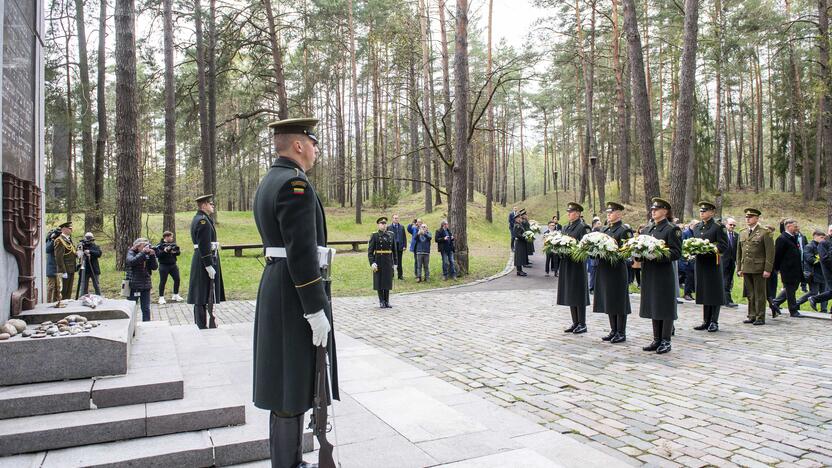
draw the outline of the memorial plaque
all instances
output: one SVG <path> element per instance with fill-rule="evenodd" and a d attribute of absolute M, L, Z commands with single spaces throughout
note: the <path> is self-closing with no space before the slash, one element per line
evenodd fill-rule
<path fill-rule="evenodd" d="M 35 22 L 35 0 L 8 0 L 5 5 L 4 12 L 3 49 L 2 112 L 2 170 L 24 180 L 35 182 L 37 157 L 35 153 L 35 64 L 36 36 L 34 32 Z"/>

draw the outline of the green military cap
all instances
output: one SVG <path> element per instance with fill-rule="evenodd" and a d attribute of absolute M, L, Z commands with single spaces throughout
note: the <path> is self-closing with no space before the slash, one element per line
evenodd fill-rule
<path fill-rule="evenodd" d="M 716 206 L 712 203 L 707 201 L 701 201 L 697 204 L 699 204 L 699 211 L 701 212 L 712 211 L 716 210 Z"/>
<path fill-rule="evenodd" d="M 584 208 L 579 204 L 575 202 L 571 202 L 567 204 L 567 208 L 566 211 L 569 212 L 575 211 L 582 212 L 584 211 Z"/>
<path fill-rule="evenodd" d="M 621 204 L 616 202 L 610 201 L 611 202 L 607 202 L 607 207 L 606 211 L 608 212 L 617 211 L 621 211 L 625 210 L 625 207 Z"/>
<path fill-rule="evenodd" d="M 381 223 L 385 223 L 385 225 L 388 221 L 388 218 L 383 216 L 381 217 L 379 217 L 376 222 L 377 224 Z"/>
<path fill-rule="evenodd" d="M 195 198 L 195 203 L 200 203 L 211 200 L 213 196 L 213 194 L 205 194 Z"/>
<path fill-rule="evenodd" d="M 72 223 L 70 220 L 59 225 L 60 228 L 73 228 Z"/>
<path fill-rule="evenodd" d="M 753 208 L 746 208 L 744 211 L 746 216 L 752 215 L 750 216 L 757 216 L 757 217 L 761 216 L 761 212 L 759 209 Z"/>
<path fill-rule="evenodd" d="M 315 118 L 293 118 L 291 119 L 285 119 L 273 122 L 267 126 L 273 130 L 274 134 L 303 134 L 307 136 L 317 143 L 318 139 L 314 132 L 314 128 L 317 124 L 319 120 Z"/>
<path fill-rule="evenodd" d="M 658 197 L 654 197 L 653 199 L 652 197 L 652 204 L 650 208 L 653 209 L 666 209 L 670 211 L 671 207 L 670 203 L 666 200 Z"/>

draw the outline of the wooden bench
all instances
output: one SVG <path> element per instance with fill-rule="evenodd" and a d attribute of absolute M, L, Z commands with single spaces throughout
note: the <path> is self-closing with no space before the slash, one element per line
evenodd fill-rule
<path fill-rule="evenodd" d="M 242 257 L 243 253 L 243 250 L 250 249 L 263 249 L 263 244 L 233 244 L 225 245 L 221 244 L 220 246 L 221 250 L 234 250 L 234 257 Z M 358 241 L 350 240 L 343 240 L 339 241 L 329 241 L 328 246 L 350 245 L 353 251 L 359 251 L 362 244 L 366 244 L 369 242 L 365 240 Z"/>

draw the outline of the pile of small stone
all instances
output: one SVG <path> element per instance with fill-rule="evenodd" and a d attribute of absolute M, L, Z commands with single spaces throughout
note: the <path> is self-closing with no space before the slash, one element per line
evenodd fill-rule
<path fill-rule="evenodd" d="M 24 320 L 12 319 L 8 321 L 0 327 L 0 340 L 7 340 L 19 333 L 23 337 L 38 338 L 64 336 L 85 333 L 101 324 L 96 321 L 89 321 L 83 316 L 73 314 L 55 322 L 49 321 L 45 321 L 36 328 L 28 328 Z"/>

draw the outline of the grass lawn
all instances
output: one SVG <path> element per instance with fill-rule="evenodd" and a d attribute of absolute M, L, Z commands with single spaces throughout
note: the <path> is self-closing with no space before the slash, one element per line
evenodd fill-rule
<path fill-rule="evenodd" d="M 414 264 L 412 253 L 406 251 L 403 260 L 405 281 L 394 281 L 394 292 L 413 291 L 466 282 L 490 276 L 502 270 L 508 258 L 508 244 L 507 215 L 510 208 L 494 207 L 495 223 L 487 223 L 484 218 L 484 198 L 478 194 L 474 202 L 468 204 L 468 219 L 470 254 L 470 274 L 463 278 L 447 282 L 442 280 L 441 257 L 434 246 L 430 259 L 431 281 L 427 283 L 416 283 L 413 270 Z M 424 219 L 432 233 L 439 227 L 439 221 L 445 217 L 445 205 L 440 205 L 432 214 L 424 215 L 421 210 L 423 194 L 416 194 L 402 199 L 396 207 L 385 210 L 369 208 L 362 213 L 363 224 L 354 224 L 354 208 L 326 208 L 329 240 L 367 240 L 376 228 L 375 221 L 379 216 L 398 213 L 404 225 L 417 216 Z M 255 299 L 263 267 L 262 250 L 243 250 L 244 257 L 235 257 L 232 250 L 220 251 L 227 299 Z M 373 295 L 372 277 L 365 246 L 358 252 L 352 252 L 349 246 L 341 246 L 333 264 L 333 294 L 340 296 Z M 219 211 L 218 239 L 223 244 L 261 243 L 251 212 L 233 212 Z M 96 241 L 103 250 L 100 282 L 105 296 L 117 297 L 124 274 L 115 270 L 111 217 L 102 233 L 96 233 Z M 176 215 L 177 239 L 183 251 L 178 262 L 182 279 L 181 294 L 184 298 L 187 293 L 192 250 L 189 231 L 193 212 L 183 212 Z M 148 214 L 142 220 L 142 235 L 149 238 L 155 244 L 160 239 L 162 231 L 162 214 Z M 73 237 L 77 241 L 83 234 L 83 214 L 73 218 L 77 228 Z M 64 214 L 47 214 L 47 228 L 58 225 L 64 218 Z M 166 294 L 172 294 L 172 284 L 169 279 Z M 158 276 L 154 274 L 153 283 L 158 285 Z M 153 290 L 154 301 L 158 291 Z"/>

